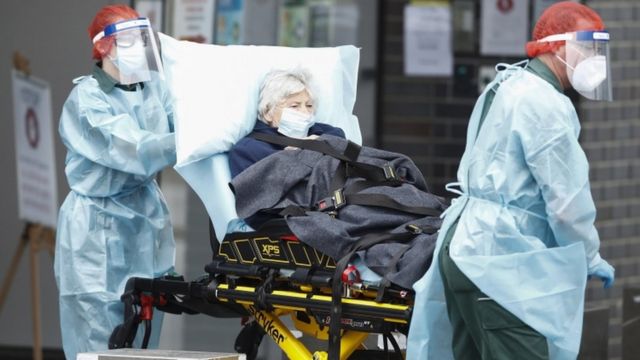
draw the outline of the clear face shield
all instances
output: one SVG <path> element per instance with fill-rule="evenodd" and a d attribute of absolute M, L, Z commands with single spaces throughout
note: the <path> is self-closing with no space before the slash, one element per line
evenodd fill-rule
<path fill-rule="evenodd" d="M 601 101 L 612 101 L 612 92 L 609 50 L 609 33 L 602 31 L 580 31 L 571 33 L 552 35 L 537 41 L 544 42 L 565 41 L 565 59 L 560 59 L 566 66 L 568 78 L 573 88 L 580 94 L 589 99 Z"/>
<path fill-rule="evenodd" d="M 115 57 L 112 52 L 109 58 L 118 69 L 119 76 L 118 80 L 120 84 L 127 85 L 151 80 L 151 72 L 157 72 L 160 78 L 164 80 L 164 74 L 155 38 L 148 19 L 144 18 L 127 20 L 122 21 L 109 25 L 101 32 L 94 37 L 93 42 L 95 43 L 104 37 L 111 36 L 115 39 Z"/>

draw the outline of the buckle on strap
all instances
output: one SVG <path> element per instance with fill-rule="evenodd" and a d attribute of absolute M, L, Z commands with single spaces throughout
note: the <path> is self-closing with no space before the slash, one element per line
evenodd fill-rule
<path fill-rule="evenodd" d="M 399 180 L 395 171 L 391 164 L 387 163 L 382 167 L 383 173 L 385 177 L 386 180 Z"/>
<path fill-rule="evenodd" d="M 333 196 L 321 200 L 317 203 L 316 208 L 320 211 L 330 211 L 334 212 L 340 208 L 346 205 L 346 201 L 345 197 L 343 193 L 343 188 L 334 191 Z"/>
<path fill-rule="evenodd" d="M 421 234 L 423 232 L 422 228 L 417 225 L 413 224 L 409 224 L 405 226 L 405 228 L 406 230 L 411 233 L 417 235 Z"/>

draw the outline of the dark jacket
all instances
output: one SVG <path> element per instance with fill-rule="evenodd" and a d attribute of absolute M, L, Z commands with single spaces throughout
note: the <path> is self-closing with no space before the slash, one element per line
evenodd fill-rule
<path fill-rule="evenodd" d="M 264 158 L 276 152 L 284 149 L 283 147 L 271 144 L 256 139 L 248 135 L 240 140 L 229 150 L 228 155 L 230 169 L 232 178 L 236 176 L 250 166 Z M 308 135 L 320 135 L 327 134 L 345 138 L 344 132 L 339 128 L 327 124 L 315 123 L 309 130 Z M 257 119 L 252 133 L 263 133 L 284 136 L 277 132 L 277 128 L 273 128 Z"/>

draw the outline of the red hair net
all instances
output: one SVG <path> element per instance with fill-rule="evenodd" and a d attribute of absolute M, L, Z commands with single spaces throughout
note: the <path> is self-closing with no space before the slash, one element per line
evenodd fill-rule
<path fill-rule="evenodd" d="M 109 25 L 118 21 L 138 18 L 139 14 L 133 9 L 128 6 L 121 4 L 109 5 L 102 8 L 95 16 L 88 28 L 89 36 L 92 42 L 95 36 L 102 31 Z M 96 60 L 102 60 L 102 55 L 96 48 L 96 44 L 100 42 L 106 42 L 109 50 L 113 43 L 113 38 L 109 37 L 104 37 L 95 44 L 93 44 L 92 57 Z"/>
<path fill-rule="evenodd" d="M 552 52 L 564 45 L 564 41 L 548 42 L 537 42 L 537 41 L 550 35 L 587 30 L 599 31 L 604 29 L 604 25 L 599 15 L 592 9 L 582 4 L 570 1 L 564 1 L 552 5 L 543 12 L 536 24 L 532 34 L 532 40 L 526 44 L 526 51 L 528 56 L 532 58 L 542 54 Z"/>

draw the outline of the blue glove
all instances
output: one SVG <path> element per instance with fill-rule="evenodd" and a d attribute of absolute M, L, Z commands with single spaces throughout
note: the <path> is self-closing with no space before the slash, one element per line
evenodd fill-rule
<path fill-rule="evenodd" d="M 604 289 L 609 288 L 613 285 L 615 277 L 615 269 L 609 263 L 604 260 L 602 260 L 594 269 L 590 275 L 591 276 L 595 276 L 601 279 L 604 283 Z"/>

